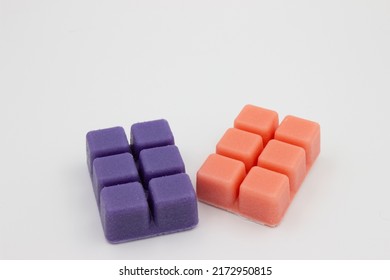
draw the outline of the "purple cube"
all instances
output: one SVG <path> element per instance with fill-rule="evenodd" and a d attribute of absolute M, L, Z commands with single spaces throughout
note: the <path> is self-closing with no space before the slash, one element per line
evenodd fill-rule
<path fill-rule="evenodd" d="M 184 173 L 174 175 L 156 178 L 149 181 L 149 199 L 152 213 L 156 226 L 163 230 L 170 232 L 181 229 L 194 227 L 198 222 L 198 217 L 196 196 L 192 184 L 188 175 Z"/>
<path fill-rule="evenodd" d="M 92 181 L 96 199 L 99 206 L 100 194 L 101 190 L 105 187 L 138 181 L 140 180 L 136 166 L 133 158 L 130 153 L 124 153 L 105 157 L 96 158 L 93 163 L 93 174 Z"/>
<path fill-rule="evenodd" d="M 185 173 L 185 168 L 184 163 L 178 149 L 175 145 L 171 145 L 167 146 L 147 149 L 142 150 L 139 157 L 139 165 L 140 173 L 142 177 L 144 184 L 146 184 L 153 178 L 175 174 L 180 173 Z"/>
<path fill-rule="evenodd" d="M 131 138 L 130 142 L 135 158 L 138 158 L 140 152 L 144 149 L 169 145 L 174 145 L 174 138 L 168 122 L 163 119 L 159 119 L 161 120 L 157 120 L 139 123 L 133 124 L 131 127 Z"/>
<path fill-rule="evenodd" d="M 102 129 L 88 132 L 86 136 L 87 162 L 90 175 L 92 175 L 92 167 L 94 159 L 101 157 L 122 153 L 130 152 L 130 148 L 124 129 L 121 127 L 111 127 L 113 128 Z"/>
<path fill-rule="evenodd" d="M 100 213 L 103 227 L 107 240 L 113 243 L 117 243 L 129 239 L 137 239 L 148 233 L 150 225 L 150 216 L 149 207 L 143 187 L 139 182 L 135 182 L 113 186 L 108 188 L 104 188 L 101 192 L 100 197 L 101 204 L 100 209 Z"/>

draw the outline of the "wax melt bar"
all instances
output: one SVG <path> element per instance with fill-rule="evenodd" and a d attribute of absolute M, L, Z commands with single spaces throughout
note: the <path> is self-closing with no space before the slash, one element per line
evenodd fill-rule
<path fill-rule="evenodd" d="M 198 199 L 203 202 L 245 217 L 259 223 L 274 227 L 280 223 L 293 198 L 298 191 L 304 179 L 320 152 L 320 127 L 318 123 L 292 116 L 288 116 L 279 124 L 278 114 L 274 111 L 251 105 L 246 105 L 234 121 L 234 128 L 228 129 L 216 146 L 216 153 L 209 156 L 198 171 L 196 184 Z"/>
<path fill-rule="evenodd" d="M 117 243 L 177 232 L 193 228 L 198 224 L 198 218 L 197 201 L 194 189 L 189 177 L 185 172 L 185 167 L 179 150 L 174 142 L 174 138 L 168 123 L 165 119 L 133 124 L 131 128 L 130 146 L 123 128 L 117 127 L 87 132 L 87 162 L 92 181 L 93 188 L 98 206 L 104 232 L 107 240 L 112 243 Z"/>

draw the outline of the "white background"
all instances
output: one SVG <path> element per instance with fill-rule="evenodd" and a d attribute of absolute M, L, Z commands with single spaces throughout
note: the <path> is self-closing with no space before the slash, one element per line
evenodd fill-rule
<path fill-rule="evenodd" d="M 0 0 L 0 246 L 0 259 L 230 259 L 390 259 L 389 104 L 390 82 L 390 1 L 384 1 L 292 1 L 140 1 L 30 1 Z M 222 135 L 245 104 L 253 104 L 278 111 L 281 120 L 288 113 L 320 122 L 322 131 L 322 152 L 303 184 L 279 227 L 270 228 L 253 223 L 221 210 L 199 203 L 199 226 L 190 231 L 111 246 L 105 241 L 86 165 L 85 150 L 85 134 L 90 130 L 122 125 L 128 133 L 131 123 L 165 117 L 169 121 L 194 185 L 196 172 Z"/>

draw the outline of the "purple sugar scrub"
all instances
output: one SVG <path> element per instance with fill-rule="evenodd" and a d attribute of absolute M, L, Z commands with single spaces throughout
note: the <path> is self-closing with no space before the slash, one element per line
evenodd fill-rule
<path fill-rule="evenodd" d="M 124 154 L 119 154 L 95 159 L 93 163 L 93 174 L 92 181 L 96 199 L 99 205 L 100 192 L 103 188 L 115 185 L 131 182 L 139 181 L 139 177 L 137 169 L 133 158 L 130 153 L 122 153 Z"/>
<path fill-rule="evenodd" d="M 138 158 L 140 152 L 144 149 L 169 145 L 174 145 L 174 138 L 168 122 L 163 119 L 159 119 L 161 120 L 157 120 L 139 123 L 133 124 L 131 127 L 131 138 L 130 142 L 135 158 Z"/>
<path fill-rule="evenodd" d="M 92 131 L 87 134 L 87 161 L 105 235 L 107 240 L 112 243 L 118 243 L 191 229 L 197 225 L 198 219 L 197 201 L 194 189 L 188 176 L 185 172 L 185 166 L 178 149 L 174 144 L 174 138 L 166 119 L 134 124 L 131 128 L 131 149 L 123 128 L 117 127 Z M 132 148 L 134 156 L 129 152 Z"/>
<path fill-rule="evenodd" d="M 92 131 L 88 132 L 86 136 L 87 161 L 89 172 L 92 177 L 92 165 L 95 158 L 107 156 L 121 153 L 130 152 L 130 148 L 124 129 L 121 127 L 114 127 L 110 128 Z"/>
<path fill-rule="evenodd" d="M 105 188 L 101 191 L 100 199 L 101 203 L 100 208 L 100 214 L 105 235 L 108 241 L 115 243 L 121 242 L 122 240 L 135 239 L 149 233 L 150 223 L 150 216 L 149 207 L 143 187 L 139 182 L 135 182 L 113 186 Z"/>
<path fill-rule="evenodd" d="M 198 222 L 198 217 L 196 196 L 192 184 L 188 175 L 184 173 L 174 175 L 161 177 L 150 180 L 149 185 L 149 198 L 151 210 L 156 225 L 161 230 L 165 230 L 170 232 L 179 230 L 178 229 L 194 227 Z"/>
<path fill-rule="evenodd" d="M 129 183 L 105 188 L 101 191 L 100 202 L 100 214 L 105 235 L 107 240 L 112 243 L 118 243 L 133 240 L 190 229 L 196 226 L 198 222 L 197 202 L 195 193 L 188 175 L 184 173 L 152 179 L 150 180 L 149 205 L 142 185 L 138 182 Z"/>
<path fill-rule="evenodd" d="M 167 146 L 147 149 L 142 150 L 139 157 L 139 168 L 144 184 L 146 184 L 153 178 L 175 174 L 185 172 L 185 167 L 178 148 L 174 145 Z"/>

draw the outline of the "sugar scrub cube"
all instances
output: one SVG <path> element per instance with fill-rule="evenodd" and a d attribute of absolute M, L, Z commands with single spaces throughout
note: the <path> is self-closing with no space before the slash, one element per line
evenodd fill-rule
<path fill-rule="evenodd" d="M 211 205 L 243 216 L 256 222 L 272 227 L 278 225 L 303 182 L 312 165 L 320 153 L 320 124 L 311 121 L 291 116 L 287 116 L 278 127 L 278 114 L 274 111 L 251 105 L 246 105 L 234 120 L 234 127 L 227 130 L 216 146 L 216 154 L 211 154 L 205 161 L 197 173 L 196 189 L 199 200 Z"/>
<path fill-rule="evenodd" d="M 293 196 L 297 191 L 303 181 L 306 174 L 306 158 L 304 150 L 300 147 L 296 146 L 276 140 L 271 140 L 266 147 L 263 152 L 258 159 L 258 166 L 286 175 L 289 179 L 290 189 Z"/>
<path fill-rule="evenodd" d="M 139 167 L 141 175 L 145 184 L 146 184 L 153 178 L 175 174 L 185 172 L 185 167 L 179 151 L 176 145 L 170 145 L 168 146 L 159 147 L 147 149 L 142 150 L 139 157 Z"/>
<path fill-rule="evenodd" d="M 183 173 L 173 175 L 155 178 L 149 181 L 149 197 L 151 209 L 155 224 L 161 229 L 171 232 L 176 231 L 181 228 L 193 227 L 192 226 L 198 223 L 198 218 L 196 196 L 192 184 L 188 175 Z"/>
<path fill-rule="evenodd" d="M 131 127 L 131 141 L 130 139 L 132 149 L 136 158 L 138 158 L 140 152 L 144 149 L 169 145 L 174 145 L 174 137 L 167 121 L 163 119 L 159 119 L 161 120 L 157 120 L 139 123 L 133 124 Z"/>
<path fill-rule="evenodd" d="M 113 128 L 102 129 L 88 132 L 86 137 L 87 163 L 90 174 L 92 177 L 92 166 L 94 159 L 105 156 L 123 153 L 130 152 L 130 147 L 124 129 L 121 127 L 111 127 Z"/>
<path fill-rule="evenodd" d="M 117 185 L 105 188 L 101 191 L 100 198 L 101 203 L 100 212 L 102 223 L 107 240 L 111 242 L 116 243 L 126 239 L 136 239 L 148 233 L 150 225 L 150 215 L 149 208 L 145 193 L 142 186 L 139 182 L 135 182 L 125 184 Z"/>
<path fill-rule="evenodd" d="M 250 171 L 240 186 L 239 205 L 239 209 L 242 214 L 243 215 L 252 219 L 263 221 L 263 223 L 270 226 L 274 226 L 280 223 L 281 220 L 290 203 L 290 199 L 289 180 L 287 176 L 270 170 L 255 166 Z"/>
<path fill-rule="evenodd" d="M 197 193 L 199 200 L 206 202 L 212 205 L 218 206 L 225 209 L 230 209 L 236 200 L 238 195 L 240 185 L 246 176 L 245 165 L 241 161 L 216 154 L 210 154 L 197 173 Z"/>
<path fill-rule="evenodd" d="M 268 142 L 268 141 L 274 137 L 274 134 L 279 122 L 278 115 L 275 111 L 270 110 L 252 105 L 246 105 L 241 111 L 234 121 L 234 126 L 235 128 L 250 132 L 261 136 L 263 141 L 264 147 Z"/>
<path fill-rule="evenodd" d="M 140 180 L 136 166 L 133 158 L 130 153 L 124 153 L 122 154 L 114 155 L 95 159 L 93 166 L 93 179 L 92 179 L 95 196 L 98 203 L 101 190 L 105 187 L 131 182 L 139 181 Z"/>
<path fill-rule="evenodd" d="M 307 120 L 292 116 L 287 116 L 282 122 L 275 132 L 275 139 L 301 147 L 305 150 L 307 167 L 310 168 L 320 152 L 320 127 L 317 123 Z"/>
<path fill-rule="evenodd" d="M 217 144 L 216 149 L 216 153 L 222 155 L 235 159 L 242 161 L 245 165 L 247 173 L 251 167 L 255 165 L 258 157 L 263 148 L 262 137 L 258 135 L 234 128 L 229 128 Z"/>
<path fill-rule="evenodd" d="M 92 164 L 90 173 L 94 192 L 98 206 L 105 236 L 110 243 L 117 243 L 151 237 L 190 229 L 195 227 L 198 222 L 197 200 L 193 186 L 188 176 L 185 172 L 185 166 L 179 150 L 174 144 L 172 133 L 166 120 L 158 120 L 134 124 L 131 128 L 132 150 L 137 155 L 133 157 L 126 138 L 127 145 L 124 153 L 120 153 L 120 149 L 111 149 L 112 146 L 118 147 L 117 143 L 123 143 L 124 132 L 123 128 L 106 129 L 89 132 L 87 136 L 87 162 Z M 90 151 L 105 151 L 96 154 L 96 152 L 90 153 Z"/>

